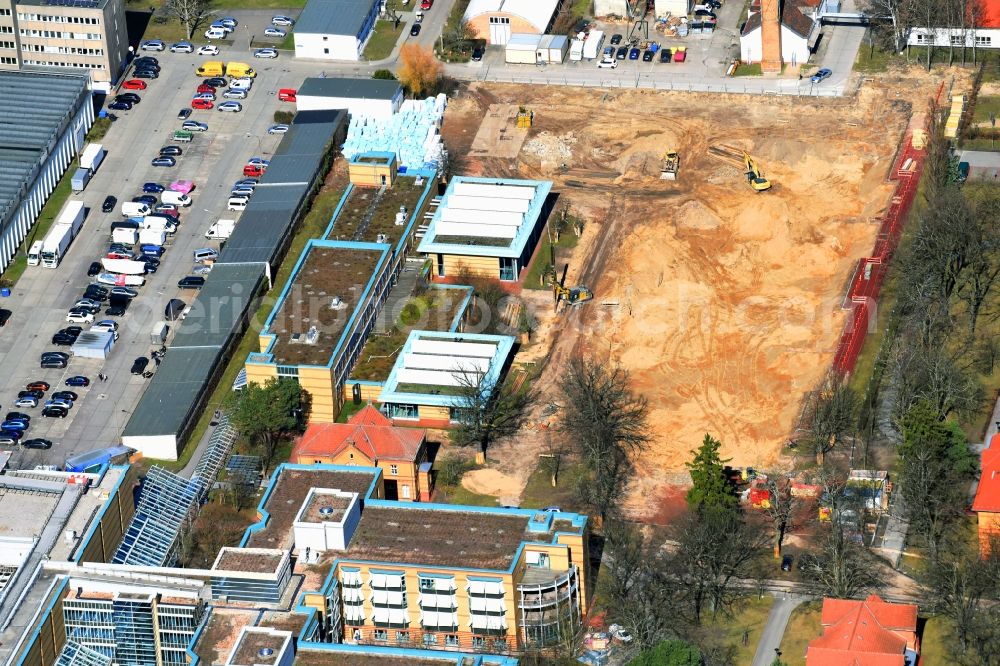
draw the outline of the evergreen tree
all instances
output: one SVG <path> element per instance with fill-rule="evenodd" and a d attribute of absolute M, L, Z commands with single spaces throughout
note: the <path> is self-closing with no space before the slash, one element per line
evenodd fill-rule
<path fill-rule="evenodd" d="M 688 504 L 692 509 L 700 511 L 707 509 L 734 509 L 738 503 L 737 499 L 726 479 L 723 466 L 730 459 L 722 460 L 719 453 L 721 442 L 707 434 L 692 460 L 686 465 L 691 475 L 693 484 L 686 497 Z"/>

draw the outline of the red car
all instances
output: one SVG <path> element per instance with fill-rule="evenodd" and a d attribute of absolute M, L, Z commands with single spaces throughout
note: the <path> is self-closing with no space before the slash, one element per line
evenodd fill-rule
<path fill-rule="evenodd" d="M 421 4 L 420 6 L 421 10 L 428 10 L 432 8 L 433 4 L 433 0 L 422 0 Z"/>
<path fill-rule="evenodd" d="M 215 93 L 216 89 L 210 85 L 204 84 L 199 85 L 197 89 L 197 93 Z"/>
<path fill-rule="evenodd" d="M 296 102 L 297 94 L 297 90 L 287 88 L 283 88 L 278 90 L 278 97 L 279 101 L 286 102 Z"/>
<path fill-rule="evenodd" d="M 254 165 L 246 165 L 243 170 L 243 175 L 246 177 L 250 177 L 257 178 L 263 175 L 264 171 L 261 167 Z"/>
<path fill-rule="evenodd" d="M 122 84 L 122 88 L 129 90 L 145 90 L 147 87 L 147 83 L 139 79 L 131 79 L 126 81 Z"/>
<path fill-rule="evenodd" d="M 214 107 L 214 103 L 212 101 L 204 99 L 193 99 L 191 103 L 192 108 L 197 109 L 211 109 Z"/>

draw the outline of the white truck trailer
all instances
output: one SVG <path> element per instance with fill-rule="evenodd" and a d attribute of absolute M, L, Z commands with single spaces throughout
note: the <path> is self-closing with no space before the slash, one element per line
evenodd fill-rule
<path fill-rule="evenodd" d="M 82 226 L 84 218 L 84 205 L 82 201 L 70 201 L 66 205 L 47 236 L 44 240 L 41 252 L 41 261 L 43 266 L 47 268 L 56 268 Z"/>
<path fill-rule="evenodd" d="M 583 45 L 583 58 L 589 60 L 594 60 L 600 56 L 604 40 L 604 35 L 603 31 L 595 30 L 589 33 Z"/>
<path fill-rule="evenodd" d="M 103 160 L 105 155 L 105 151 L 102 144 L 96 143 L 91 143 L 86 145 L 80 157 L 80 167 L 88 170 L 92 174 L 96 172 Z"/>

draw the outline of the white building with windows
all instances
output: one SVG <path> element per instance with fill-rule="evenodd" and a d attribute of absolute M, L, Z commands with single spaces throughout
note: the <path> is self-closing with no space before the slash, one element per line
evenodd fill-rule
<path fill-rule="evenodd" d="M 381 5 L 380 0 L 308 0 L 294 27 L 295 57 L 322 60 L 340 60 L 357 61 L 361 59 L 364 48 L 373 30 Z"/>
<path fill-rule="evenodd" d="M 981 11 L 981 17 L 975 27 L 963 28 L 949 28 L 915 27 L 910 30 L 907 41 L 908 46 L 960 47 L 973 48 L 1000 48 L 1000 0 L 979 0 L 978 7 Z"/>

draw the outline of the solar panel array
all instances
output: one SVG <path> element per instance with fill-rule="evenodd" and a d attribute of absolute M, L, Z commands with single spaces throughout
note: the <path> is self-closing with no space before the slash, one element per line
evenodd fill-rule
<path fill-rule="evenodd" d="M 97 0 L 42 0 L 42 5 L 84 8 L 98 8 L 101 3 Z"/>

